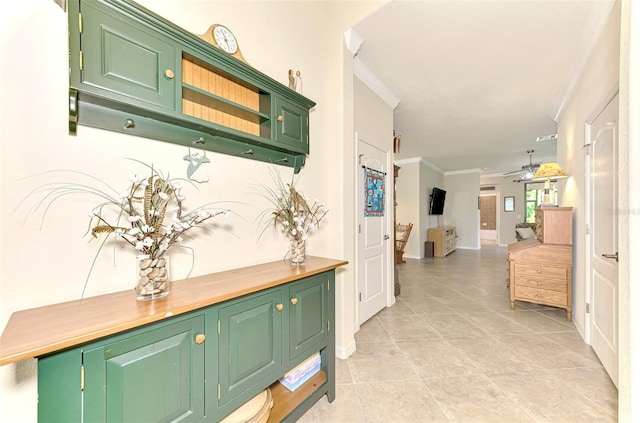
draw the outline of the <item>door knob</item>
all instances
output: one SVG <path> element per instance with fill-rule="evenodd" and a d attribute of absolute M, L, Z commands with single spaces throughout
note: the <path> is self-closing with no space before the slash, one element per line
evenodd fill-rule
<path fill-rule="evenodd" d="M 390 236 L 388 235 L 384 235 L 384 238 L 382 239 L 386 240 L 390 239 Z"/>
<path fill-rule="evenodd" d="M 602 257 L 611 259 L 615 259 L 616 262 L 620 261 L 619 260 L 618 256 L 618 252 L 614 253 L 616 254 L 602 254 Z"/>

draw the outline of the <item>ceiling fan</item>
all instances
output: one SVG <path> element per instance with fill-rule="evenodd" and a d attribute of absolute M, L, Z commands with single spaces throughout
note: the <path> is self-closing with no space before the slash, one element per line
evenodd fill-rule
<path fill-rule="evenodd" d="M 540 162 L 534 163 L 532 158 L 535 150 L 531 149 L 526 151 L 529 156 L 529 164 L 523 165 L 520 170 L 513 171 L 509 172 L 503 174 L 503 176 L 507 176 L 516 174 L 520 174 L 520 180 L 516 182 L 519 182 L 525 180 L 531 180 L 541 164 Z"/>

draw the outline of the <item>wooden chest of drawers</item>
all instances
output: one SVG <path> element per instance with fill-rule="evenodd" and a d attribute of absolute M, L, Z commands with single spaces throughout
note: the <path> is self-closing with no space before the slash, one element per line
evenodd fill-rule
<path fill-rule="evenodd" d="M 437 227 L 428 229 L 428 240 L 434 242 L 434 257 L 446 257 L 450 253 L 456 250 L 456 227 Z"/>
<path fill-rule="evenodd" d="M 544 244 L 535 239 L 530 239 L 509 245 L 509 273 L 510 301 L 511 309 L 515 309 L 515 300 L 524 301 L 562 308 L 566 310 L 567 320 L 571 321 L 572 309 L 572 245 L 558 245 Z"/>

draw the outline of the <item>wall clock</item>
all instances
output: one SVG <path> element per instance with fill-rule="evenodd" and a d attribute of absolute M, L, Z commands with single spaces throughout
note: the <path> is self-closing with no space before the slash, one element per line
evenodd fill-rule
<path fill-rule="evenodd" d="M 242 54 L 237 39 L 231 30 L 226 26 L 219 24 L 212 24 L 204 34 L 198 36 L 222 51 L 227 54 L 237 58 L 245 63 L 247 63 Z"/>

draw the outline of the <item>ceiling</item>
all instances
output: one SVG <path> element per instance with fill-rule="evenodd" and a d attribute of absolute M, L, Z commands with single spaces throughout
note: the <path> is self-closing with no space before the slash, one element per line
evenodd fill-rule
<path fill-rule="evenodd" d="M 400 101 L 394 112 L 394 130 L 403 138 L 395 160 L 421 157 L 445 172 L 480 169 L 482 175 L 497 175 L 517 170 L 530 162 L 527 150 L 534 149 L 533 162 L 556 161 L 556 140 L 536 142 L 537 137 L 556 133 L 556 118 L 582 67 L 610 8 L 610 1 L 556 0 L 475 0 L 471 1 L 441 0 L 404 1 L 396 0 L 388 3 L 352 28 L 363 41 L 355 58 Z"/>

